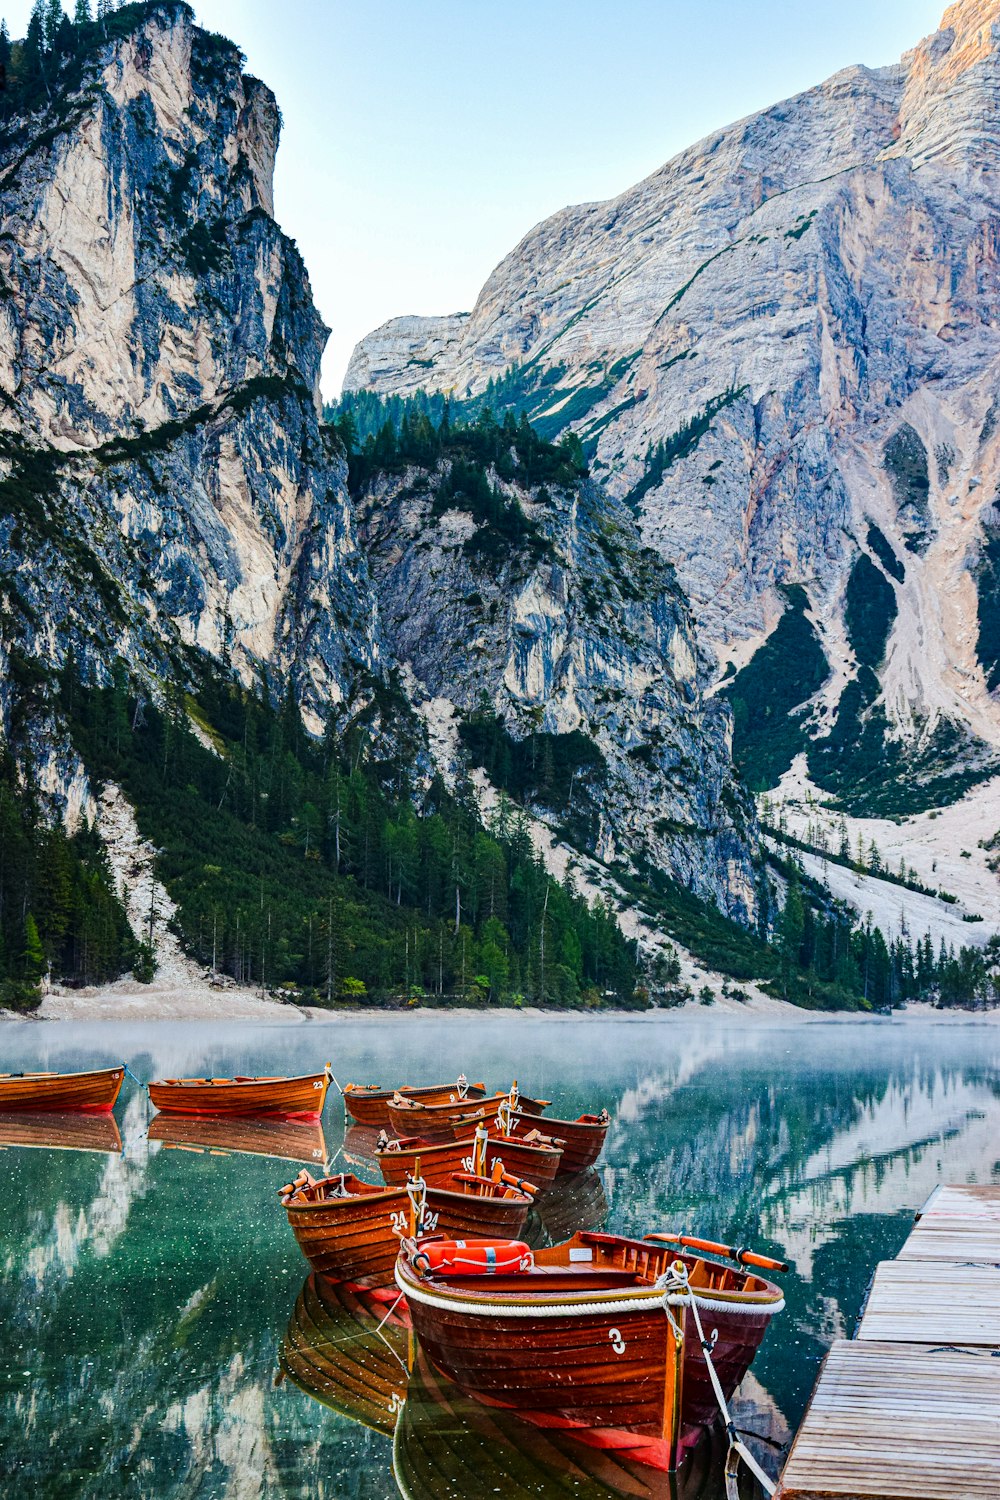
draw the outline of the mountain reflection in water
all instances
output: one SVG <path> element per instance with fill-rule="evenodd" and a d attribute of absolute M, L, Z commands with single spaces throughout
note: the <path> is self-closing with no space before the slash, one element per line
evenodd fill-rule
<path fill-rule="evenodd" d="M 379 1170 L 355 1133 L 347 1140 L 336 1094 L 318 1136 L 154 1123 L 146 1098 L 129 1079 L 114 1122 L 0 1121 L 0 1493 L 55 1497 L 280 1497 L 284 1500 L 490 1495 L 675 1496 L 717 1500 L 724 1492 L 711 1438 L 677 1480 L 640 1471 L 577 1440 L 524 1432 L 516 1416 L 476 1408 L 424 1365 L 393 1301 L 367 1303 L 307 1272 L 277 1199 L 288 1172 L 279 1156 L 319 1164 L 315 1151 L 377 1183 Z M 938 1181 L 1000 1181 L 1000 1034 L 992 1027 L 838 1024 L 744 1029 L 645 1021 L 496 1021 L 450 1016 L 284 1027 L 3 1025 L 5 1068 L 85 1068 L 125 1054 L 137 1076 L 307 1071 L 329 1056 L 339 1077 L 399 1076 L 417 1084 L 464 1073 L 500 1085 L 514 1075 L 566 1117 L 607 1106 L 614 1122 L 595 1171 L 559 1184 L 532 1216 L 532 1240 L 544 1244 L 587 1226 L 638 1235 L 654 1228 L 686 1229 L 790 1259 L 786 1311 L 775 1321 L 738 1396 L 738 1415 L 772 1472 L 805 1405 L 822 1353 L 835 1335 L 852 1333 L 875 1262 L 897 1253 L 914 1211 Z"/>

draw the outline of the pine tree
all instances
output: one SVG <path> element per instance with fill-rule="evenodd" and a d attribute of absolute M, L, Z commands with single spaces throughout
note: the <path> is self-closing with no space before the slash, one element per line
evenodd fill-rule
<path fill-rule="evenodd" d="M 45 49 L 49 54 L 56 49 L 57 40 L 60 24 L 64 17 L 61 0 L 46 0 L 43 21 L 43 29 Z"/>
<path fill-rule="evenodd" d="M 39 982 L 45 973 L 47 967 L 45 955 L 34 916 L 30 911 L 25 915 L 24 928 L 24 944 L 22 954 L 22 974 L 24 979 L 33 983 Z"/>
<path fill-rule="evenodd" d="M 6 20 L 0 20 L 0 68 L 5 74 L 11 60 L 11 42 Z"/>
<path fill-rule="evenodd" d="M 36 84 L 45 78 L 45 0 L 34 0 L 24 43 L 24 68 L 26 81 L 30 84 Z"/>
<path fill-rule="evenodd" d="M 92 17 L 90 0 L 75 0 L 73 20 L 74 24 L 78 26 L 86 25 L 92 23 Z"/>

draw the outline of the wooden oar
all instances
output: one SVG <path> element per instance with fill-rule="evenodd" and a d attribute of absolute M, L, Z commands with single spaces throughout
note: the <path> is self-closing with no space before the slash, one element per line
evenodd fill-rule
<path fill-rule="evenodd" d="M 750 1251 L 688 1236 L 665 1233 L 652 1233 L 644 1236 L 644 1240 L 669 1244 L 675 1244 L 681 1247 L 697 1250 L 733 1260 L 740 1264 L 780 1272 L 789 1272 L 789 1264 L 777 1260 L 762 1256 Z"/>

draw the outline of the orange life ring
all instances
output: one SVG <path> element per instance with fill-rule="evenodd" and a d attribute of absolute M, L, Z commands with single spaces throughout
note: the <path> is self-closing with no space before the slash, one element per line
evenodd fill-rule
<path fill-rule="evenodd" d="M 516 1240 L 454 1240 L 434 1239 L 419 1244 L 412 1258 L 413 1268 L 424 1275 L 450 1272 L 457 1275 L 483 1275 L 514 1274 L 531 1269 L 534 1263 L 531 1249 L 526 1243 Z"/>

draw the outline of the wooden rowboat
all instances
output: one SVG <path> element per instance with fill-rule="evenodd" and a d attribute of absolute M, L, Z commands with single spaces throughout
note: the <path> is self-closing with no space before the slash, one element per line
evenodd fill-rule
<path fill-rule="evenodd" d="M 593 1166 L 601 1154 L 610 1124 L 610 1119 L 606 1110 L 599 1115 L 585 1114 L 574 1120 L 564 1120 L 547 1117 L 541 1123 L 544 1127 L 544 1134 L 562 1147 L 562 1155 L 558 1169 L 560 1173 L 579 1173 Z M 528 1121 L 519 1115 L 514 1117 L 511 1128 L 515 1136 L 538 1129 L 539 1121 L 529 1116 Z"/>
<path fill-rule="evenodd" d="M 784 1305 L 779 1289 L 746 1268 L 751 1264 L 779 1268 L 781 1264 L 743 1251 L 728 1252 L 738 1263 L 728 1265 L 677 1251 L 686 1241 L 675 1235 L 665 1244 L 583 1232 L 561 1245 L 523 1258 L 524 1269 L 491 1276 L 429 1270 L 430 1251 L 440 1258 L 447 1241 L 405 1241 L 395 1273 L 421 1344 L 434 1363 L 463 1390 L 490 1404 L 510 1408 L 539 1426 L 576 1430 L 606 1429 L 646 1440 L 632 1452 L 651 1466 L 671 1471 L 718 1410 L 698 1329 L 700 1321 L 715 1371 L 727 1400 L 748 1368 L 770 1320 Z M 468 1240 L 460 1253 L 463 1262 L 475 1257 L 475 1242 Z"/>
<path fill-rule="evenodd" d="M 322 1113 L 330 1078 L 328 1067 L 323 1073 L 298 1077 L 255 1077 L 167 1079 L 150 1082 L 148 1092 L 153 1104 L 161 1111 L 189 1115 L 272 1118 L 310 1122 L 318 1121 Z"/>
<path fill-rule="evenodd" d="M 392 1433 L 405 1396 L 410 1342 L 409 1321 L 404 1306 L 378 1300 L 379 1294 L 311 1274 L 300 1292 L 279 1353 L 279 1369 L 305 1392 L 328 1407 L 387 1436 Z"/>
<path fill-rule="evenodd" d="M 89 1152 L 118 1155 L 122 1153 L 122 1139 L 113 1115 L 106 1112 L 82 1112 L 62 1114 L 37 1110 L 22 1114 L 0 1113 L 0 1149 L 12 1148 L 47 1149 Z"/>
<path fill-rule="evenodd" d="M 428 1104 L 449 1103 L 461 1103 L 464 1099 L 477 1100 L 486 1096 L 486 1086 L 483 1082 L 468 1084 L 462 1075 L 456 1083 L 419 1087 L 405 1085 L 397 1089 L 385 1089 L 376 1084 L 358 1085 L 349 1082 L 341 1089 L 346 1111 L 357 1124 L 389 1128 L 388 1105 L 396 1094 L 416 1099 Z"/>
<path fill-rule="evenodd" d="M 384 1180 L 389 1185 L 404 1186 L 409 1177 L 420 1175 L 431 1185 L 443 1185 L 444 1179 L 456 1172 L 474 1170 L 475 1142 L 473 1138 L 439 1144 L 412 1137 L 395 1140 L 387 1138 L 376 1149 L 376 1159 Z M 539 1192 L 554 1181 L 561 1152 L 557 1147 L 490 1135 L 486 1142 L 484 1159 L 479 1163 L 479 1175 L 491 1175 L 498 1160 L 501 1170 L 513 1177 L 527 1179 Z"/>
<path fill-rule="evenodd" d="M 481 1121 L 491 1122 L 496 1119 L 499 1110 L 510 1101 L 510 1094 L 499 1092 L 487 1098 L 432 1104 L 400 1094 L 395 1095 L 387 1107 L 390 1127 L 400 1136 L 416 1135 L 429 1140 L 444 1140 L 457 1138 L 455 1132 L 457 1127 L 467 1133 Z M 518 1095 L 517 1111 L 527 1116 L 540 1116 L 550 1101 L 533 1099 Z"/>
<path fill-rule="evenodd" d="M 368 1287 L 391 1286 L 401 1237 L 410 1232 L 411 1199 L 407 1188 L 375 1187 L 347 1173 L 316 1180 L 304 1173 L 282 1190 L 282 1202 L 299 1246 L 314 1270 L 330 1277 Z M 523 1229 L 531 1203 L 531 1195 L 503 1182 L 458 1172 L 446 1180 L 446 1186 L 425 1186 L 422 1194 L 414 1191 L 414 1202 L 422 1205 L 422 1232 L 454 1236 L 517 1237 Z"/>
<path fill-rule="evenodd" d="M 125 1064 L 105 1069 L 72 1073 L 18 1073 L 0 1074 L 0 1111 L 36 1111 L 107 1113 L 112 1110 L 117 1100 L 125 1074 Z"/>
<path fill-rule="evenodd" d="M 248 1117 L 227 1119 L 204 1115 L 188 1116 L 171 1113 L 159 1113 L 153 1117 L 148 1130 L 148 1139 L 162 1144 L 168 1148 L 224 1155 L 234 1153 L 311 1163 L 322 1169 L 328 1156 L 321 1124 L 272 1118 L 258 1119 Z"/>
<path fill-rule="evenodd" d="M 606 1442 L 606 1429 L 596 1434 L 599 1442 L 593 1446 L 571 1429 L 539 1428 L 500 1407 L 486 1406 L 466 1395 L 436 1369 L 418 1348 L 394 1436 L 393 1472 L 402 1500 L 470 1500 L 471 1496 L 498 1495 L 517 1498 L 567 1495 L 576 1500 L 717 1500 L 724 1492 L 724 1469 L 729 1441 L 720 1423 L 707 1431 L 676 1474 L 662 1474 L 633 1457 L 631 1434 L 618 1446 Z"/>

